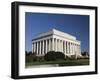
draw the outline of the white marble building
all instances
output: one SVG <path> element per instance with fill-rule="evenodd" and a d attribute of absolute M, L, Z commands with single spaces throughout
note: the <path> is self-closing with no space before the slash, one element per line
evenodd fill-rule
<path fill-rule="evenodd" d="M 52 51 L 57 51 L 62 52 L 66 55 L 69 56 L 74 55 L 81 56 L 81 42 L 77 40 L 76 41 L 76 37 L 66 33 L 60 31 L 55 29 L 51 29 L 53 30 L 49 30 L 48 32 L 41 33 L 37 35 L 37 36 L 33 38 L 32 43 L 32 52 L 36 53 L 37 56 L 44 56 L 47 52 Z"/>

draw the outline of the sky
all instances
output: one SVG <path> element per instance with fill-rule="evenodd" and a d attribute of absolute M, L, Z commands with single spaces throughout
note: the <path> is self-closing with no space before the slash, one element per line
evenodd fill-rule
<path fill-rule="evenodd" d="M 58 30 L 72 35 L 76 37 L 77 40 L 81 41 L 81 50 L 82 52 L 87 51 L 89 52 L 89 16 L 87 15 L 79 15 L 63 14 L 58 14 L 44 13 L 40 13 L 26 12 L 25 15 L 25 50 L 29 52 L 30 51 L 32 51 L 32 39 L 38 34 L 42 32 L 45 32 L 53 28 L 57 29 Z"/>

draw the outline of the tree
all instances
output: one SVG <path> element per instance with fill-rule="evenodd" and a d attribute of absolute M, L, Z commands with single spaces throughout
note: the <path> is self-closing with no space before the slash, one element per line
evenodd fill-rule
<path fill-rule="evenodd" d="M 28 54 L 28 52 L 26 50 L 25 53 L 26 57 Z"/>
<path fill-rule="evenodd" d="M 27 63 L 31 63 L 37 60 L 37 58 L 35 54 L 30 51 L 31 52 L 26 52 L 28 51 L 25 52 L 26 56 L 25 58 Z"/>
<path fill-rule="evenodd" d="M 30 55 L 33 53 L 30 51 L 27 53 Z"/>
<path fill-rule="evenodd" d="M 88 51 L 87 53 L 86 51 L 81 54 L 84 56 L 89 56 Z"/>

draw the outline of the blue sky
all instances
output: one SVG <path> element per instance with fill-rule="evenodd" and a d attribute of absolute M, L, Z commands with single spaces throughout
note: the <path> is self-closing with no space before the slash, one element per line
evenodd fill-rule
<path fill-rule="evenodd" d="M 77 40 L 81 41 L 81 50 L 84 51 L 89 51 L 89 16 L 87 15 L 73 15 L 69 14 L 71 15 L 67 14 L 57 14 L 41 13 L 34 13 L 26 12 L 25 15 L 25 50 L 27 51 L 31 51 L 32 49 L 32 40 L 38 33 L 45 32 L 53 28 L 54 28 L 61 31 L 72 35 L 76 37 L 77 39 Z"/>

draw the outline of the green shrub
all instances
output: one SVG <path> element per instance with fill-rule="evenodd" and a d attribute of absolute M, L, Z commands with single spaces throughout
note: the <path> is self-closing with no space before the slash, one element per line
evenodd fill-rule
<path fill-rule="evenodd" d="M 68 57 L 66 54 L 65 58 L 66 60 L 70 60 L 71 57 Z"/>
<path fill-rule="evenodd" d="M 76 56 L 77 55 L 71 55 L 70 59 L 72 60 L 77 59 Z"/>
<path fill-rule="evenodd" d="M 44 57 L 45 60 L 48 61 L 53 61 L 60 60 L 64 60 L 65 59 L 65 55 L 61 52 L 60 52 L 51 51 L 47 53 Z"/>
<path fill-rule="evenodd" d="M 32 56 L 33 62 L 36 61 L 37 61 L 37 57 L 36 56 Z"/>
<path fill-rule="evenodd" d="M 56 52 L 56 54 L 55 55 L 57 60 L 65 60 L 65 56 L 64 53 L 60 52 Z"/>
<path fill-rule="evenodd" d="M 44 57 L 42 56 L 38 57 L 36 57 L 38 62 L 43 62 L 44 61 Z"/>
<path fill-rule="evenodd" d="M 37 61 L 37 57 L 33 54 L 29 54 L 31 55 L 26 55 L 25 58 L 26 63 L 31 63 L 35 61 Z"/>
<path fill-rule="evenodd" d="M 44 59 L 47 61 L 52 61 L 50 60 L 54 61 L 55 59 L 54 54 L 56 53 L 53 51 L 48 52 L 46 55 L 45 53 Z"/>

